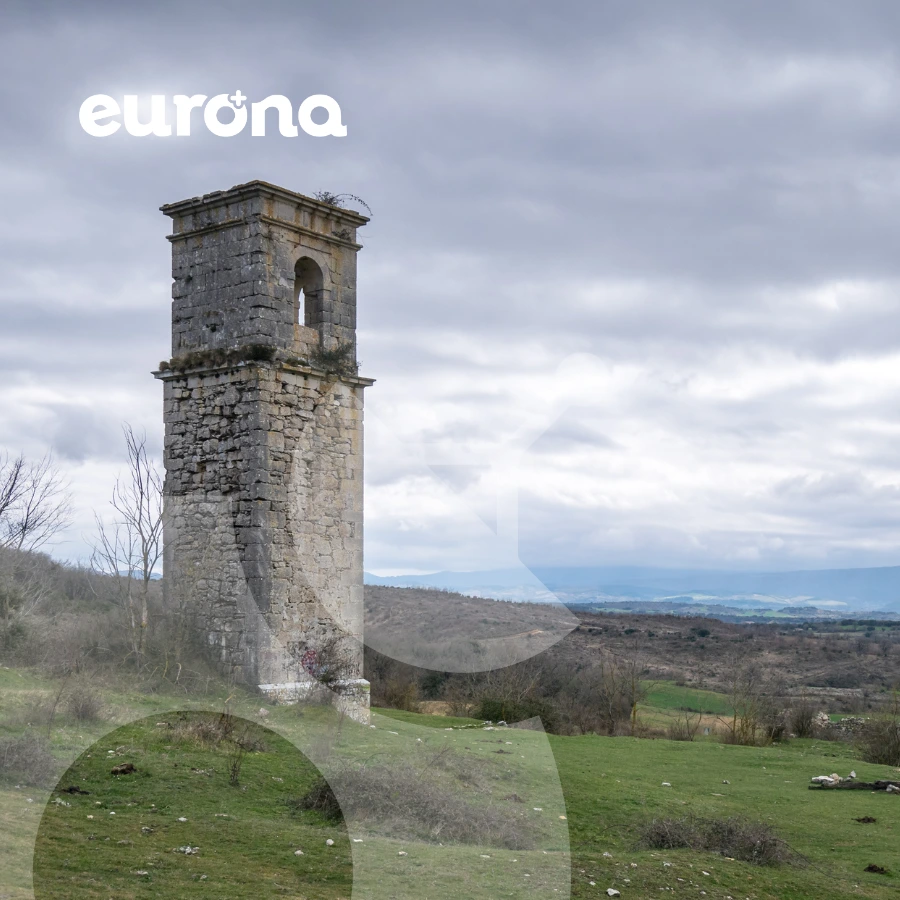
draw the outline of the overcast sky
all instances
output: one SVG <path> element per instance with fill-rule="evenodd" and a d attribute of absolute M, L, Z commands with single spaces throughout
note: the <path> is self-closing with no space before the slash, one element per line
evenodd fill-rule
<path fill-rule="evenodd" d="M 900 565 L 900 5 L 886 3 L 521 2 L 156 4 L 147 12 L 121 4 L 7 4 L 0 36 L 0 203 L 0 447 L 37 457 L 50 448 L 74 485 L 77 519 L 53 552 L 62 558 L 84 558 L 94 510 L 102 511 L 123 460 L 122 421 L 144 429 L 161 453 L 161 386 L 149 373 L 169 353 L 170 249 L 159 205 L 259 178 L 302 192 L 353 192 L 369 203 L 375 217 L 360 233 L 359 310 L 361 370 L 378 381 L 367 393 L 366 568 L 381 573 L 506 566 L 517 550 L 527 564 L 617 564 L 773 568 Z M 78 126 L 78 107 L 89 94 L 216 94 L 238 90 L 249 96 L 331 94 L 342 106 L 347 138 L 215 137 L 200 130 L 188 138 L 89 137 Z"/>

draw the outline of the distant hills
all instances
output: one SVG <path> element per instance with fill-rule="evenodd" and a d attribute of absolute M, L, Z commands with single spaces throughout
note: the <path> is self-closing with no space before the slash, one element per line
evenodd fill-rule
<path fill-rule="evenodd" d="M 837 615 L 873 611 L 900 613 L 900 566 L 892 567 L 760 572 L 639 567 L 536 567 L 530 570 L 523 568 L 468 572 L 441 572 L 425 575 L 382 577 L 366 574 L 366 583 L 402 587 L 429 587 L 494 598 L 536 602 L 554 602 L 557 598 L 568 605 L 632 601 L 650 601 L 700 605 L 721 604 L 740 609 L 819 608 Z"/>

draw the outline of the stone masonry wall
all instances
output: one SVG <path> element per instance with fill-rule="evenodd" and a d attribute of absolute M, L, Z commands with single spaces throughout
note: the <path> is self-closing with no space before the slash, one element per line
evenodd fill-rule
<path fill-rule="evenodd" d="M 305 652 L 325 650 L 336 640 L 350 650 L 349 678 L 362 677 L 362 630 L 363 390 L 372 381 L 355 376 L 357 229 L 367 218 L 263 182 L 252 183 L 161 207 L 172 220 L 172 356 L 155 375 L 164 382 L 166 486 L 165 490 L 164 581 L 167 602 L 192 622 L 223 670 L 242 683 L 280 685 L 309 680 L 309 666 L 301 662 Z M 349 364 L 328 375 L 328 364 L 316 352 L 340 346 L 349 346 Z M 311 306 L 299 320 L 297 294 L 302 287 Z"/>
<path fill-rule="evenodd" d="M 173 280 L 172 355 L 176 357 L 192 351 L 218 348 L 231 349 L 255 342 L 286 350 L 298 350 L 294 304 L 295 264 L 302 255 L 312 259 L 323 273 L 322 307 L 316 326 L 320 343 L 329 350 L 336 343 L 356 344 L 356 228 L 367 221 L 364 217 L 304 198 L 303 204 L 283 198 L 279 188 L 245 186 L 162 208 L 174 221 L 173 244 Z"/>
<path fill-rule="evenodd" d="M 169 513 L 166 547 L 169 600 L 192 617 L 225 670 L 241 682 L 274 683 L 300 680 L 302 673 L 297 661 L 305 650 L 321 647 L 331 634 L 350 636 L 361 678 L 362 592 L 362 385 L 275 364 L 257 363 L 197 374 L 166 374 L 165 379 L 167 501 Z"/>

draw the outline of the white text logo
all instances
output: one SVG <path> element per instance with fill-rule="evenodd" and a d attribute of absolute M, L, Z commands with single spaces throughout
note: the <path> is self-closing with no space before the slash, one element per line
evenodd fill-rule
<path fill-rule="evenodd" d="M 249 119 L 252 137 L 266 136 L 266 111 L 276 110 L 279 133 L 286 137 L 297 137 L 301 128 L 306 134 L 317 137 L 345 137 L 348 129 L 342 124 L 340 106 L 331 96 L 320 94 L 309 96 L 299 105 L 295 118 L 291 101 L 283 95 L 271 95 L 259 102 L 247 104 L 248 98 L 238 90 L 232 95 L 174 95 L 169 106 L 166 95 L 150 95 L 149 115 L 139 113 L 139 95 L 124 94 L 122 105 L 110 95 L 96 94 L 89 97 L 80 106 L 79 120 L 83 129 L 92 136 L 105 137 L 114 134 L 122 125 L 127 133 L 134 136 L 188 136 L 201 119 L 209 133 L 222 137 L 231 137 L 243 131 Z M 317 109 L 325 110 L 328 118 L 321 124 L 313 121 L 312 114 Z"/>

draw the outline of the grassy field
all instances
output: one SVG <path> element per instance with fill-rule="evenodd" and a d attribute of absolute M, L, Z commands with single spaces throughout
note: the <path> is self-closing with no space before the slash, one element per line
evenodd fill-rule
<path fill-rule="evenodd" d="M 353 879 L 349 840 L 344 825 L 325 821 L 317 811 L 293 811 L 287 801 L 305 794 L 317 776 L 316 770 L 290 742 L 256 725 L 236 723 L 232 740 L 220 740 L 219 715 L 202 713 L 167 716 L 163 724 L 152 717 L 116 730 L 81 756 L 65 774 L 45 811 L 35 846 L 34 889 L 39 900 L 67 900 L 71 898 L 138 898 L 186 896 L 201 890 L 223 900 L 293 896 L 349 898 Z M 136 766 L 135 773 L 113 776 L 111 768 L 126 761 Z M 231 765 L 240 765 L 239 777 L 231 784 Z M 67 792 L 73 786 L 84 793 Z"/>
<path fill-rule="evenodd" d="M 701 742 L 689 743 L 589 737 L 551 738 L 570 815 L 570 835 L 573 858 L 573 897 L 596 896 L 589 882 L 621 890 L 623 896 L 654 897 L 672 893 L 688 896 L 763 898 L 793 900 L 848 896 L 893 898 L 900 888 L 900 797 L 864 792 L 837 793 L 807 790 L 812 775 L 855 769 L 863 779 L 898 775 L 896 771 L 857 762 L 844 745 L 797 740 L 786 746 L 756 749 Z M 803 858 L 795 865 L 767 868 L 684 850 L 662 851 L 635 851 L 640 824 L 653 817 L 679 817 L 688 814 L 726 818 L 734 815 L 767 823 Z M 873 863 L 888 868 L 888 876 L 865 873 L 864 868 Z M 878 820 L 872 824 L 860 824 L 853 820 L 868 815 Z"/>
<path fill-rule="evenodd" d="M 731 715 L 732 710 L 727 697 L 712 691 L 700 690 L 678 685 L 672 682 L 653 682 L 650 686 L 644 705 L 649 710 L 676 710 L 684 708 L 693 711 L 725 716 Z"/>
<path fill-rule="evenodd" d="M 676 896 L 763 900 L 842 897 L 889 898 L 900 891 L 900 796 L 807 790 L 812 775 L 855 769 L 861 778 L 900 777 L 896 770 L 861 763 L 847 744 L 801 740 L 766 748 L 590 736 L 556 737 L 518 729 L 483 730 L 481 723 L 386 710 L 373 711 L 372 729 L 316 710 L 302 715 L 293 707 L 270 707 L 260 722 L 258 697 L 231 697 L 234 712 L 257 721 L 261 746 L 244 757 L 238 786 L 228 784 L 229 748 L 199 748 L 159 722 L 172 722 L 175 705 L 187 705 L 184 698 L 110 692 L 106 723 L 85 726 L 60 715 L 52 731 L 55 751 L 75 764 L 58 787 L 72 783 L 91 794 L 47 793 L 5 782 L 0 789 L 0 839 L 4 849 L 0 895 L 5 898 L 212 897 L 223 900 L 276 896 L 337 898 L 349 896 L 352 858 L 353 895 L 372 900 L 399 898 L 601 897 L 612 887 L 625 899 Z M 492 809 L 514 821 L 522 836 L 521 848 L 486 839 L 481 845 L 413 834 L 385 818 L 350 816 L 342 827 L 313 813 L 294 814 L 285 801 L 305 790 L 319 769 L 331 778 L 340 761 L 361 765 L 411 763 L 419 773 L 443 765 L 441 780 L 455 784 L 471 810 Z M 769 824 L 795 851 L 795 863 L 765 868 L 707 852 L 638 849 L 641 827 L 652 818 L 688 816 L 750 819 Z M 19 733 L 37 698 L 54 694 L 54 686 L 26 674 L 0 670 L 0 735 Z M 691 702 L 696 692 L 663 685 L 650 694 L 659 714 Z M 117 779 L 109 774 L 113 762 L 132 761 L 139 771 Z M 225 696 L 211 695 L 195 705 L 220 710 Z M 34 894 L 26 872 L 35 844 Z M 199 854 L 172 853 L 180 846 L 200 846 Z M 887 869 L 885 876 L 864 871 L 871 863 Z M 716 700 L 702 697 L 703 709 Z"/>

